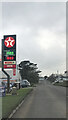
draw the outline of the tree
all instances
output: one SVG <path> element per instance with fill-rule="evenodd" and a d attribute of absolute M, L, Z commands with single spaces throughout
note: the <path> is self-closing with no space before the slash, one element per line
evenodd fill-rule
<path fill-rule="evenodd" d="M 66 74 L 67 72 L 68 71 L 63 72 Z"/>
<path fill-rule="evenodd" d="M 50 82 L 54 82 L 56 80 L 56 76 L 53 74 L 51 74 L 48 78 L 48 79 Z"/>
<path fill-rule="evenodd" d="M 22 79 L 26 79 L 31 83 L 38 83 L 39 79 L 39 73 L 42 71 L 38 70 L 37 64 L 32 63 L 29 61 L 23 61 L 18 65 L 19 71 L 20 69 L 20 74 L 22 78 Z"/>
<path fill-rule="evenodd" d="M 45 79 L 49 77 L 45 76 L 44 76 Z"/>

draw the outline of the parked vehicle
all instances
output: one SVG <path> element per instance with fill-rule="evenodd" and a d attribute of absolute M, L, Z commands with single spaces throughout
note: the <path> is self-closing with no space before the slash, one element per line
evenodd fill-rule
<path fill-rule="evenodd" d="M 12 90 L 12 83 L 10 83 L 10 87 L 9 92 L 13 91 Z M 4 84 L 6 85 L 4 85 L 7 92 L 7 83 Z"/>
<path fill-rule="evenodd" d="M 23 87 L 29 87 L 30 86 L 30 82 L 28 80 L 24 79 L 20 82 L 20 86 Z"/>
<path fill-rule="evenodd" d="M 68 81 L 68 77 L 63 77 L 63 81 Z"/>
<path fill-rule="evenodd" d="M 55 83 L 59 83 L 59 80 L 57 79 L 53 82 L 52 81 L 53 86 Z"/>
<path fill-rule="evenodd" d="M 17 87 L 15 88 L 20 89 L 20 82 L 18 81 L 14 83 L 13 86 L 13 87 Z"/>
<path fill-rule="evenodd" d="M 6 91 L 5 86 L 0 85 L 0 97 L 5 96 L 6 95 Z"/>

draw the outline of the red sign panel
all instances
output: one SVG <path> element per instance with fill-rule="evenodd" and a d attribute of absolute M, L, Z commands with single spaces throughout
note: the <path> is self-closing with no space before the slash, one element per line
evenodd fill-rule
<path fill-rule="evenodd" d="M 5 46 L 9 48 L 13 47 L 15 43 L 15 41 L 13 37 L 7 37 L 4 42 Z"/>
<path fill-rule="evenodd" d="M 16 74 L 16 69 L 13 69 L 13 76 L 17 75 Z"/>
<path fill-rule="evenodd" d="M 4 69 L 12 68 L 16 68 L 16 64 L 14 65 L 4 65 Z"/>
<path fill-rule="evenodd" d="M 12 64 L 10 65 L 15 64 L 16 64 L 16 61 L 4 61 L 4 65 L 7 65 Z"/>

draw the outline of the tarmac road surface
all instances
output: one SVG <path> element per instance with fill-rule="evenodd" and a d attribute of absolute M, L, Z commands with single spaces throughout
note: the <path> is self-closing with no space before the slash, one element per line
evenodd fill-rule
<path fill-rule="evenodd" d="M 66 89 L 65 87 L 55 86 L 51 84 L 46 81 L 41 81 L 34 89 L 28 96 L 25 100 L 24 102 L 18 111 L 14 114 L 12 118 L 66 118 Z"/>

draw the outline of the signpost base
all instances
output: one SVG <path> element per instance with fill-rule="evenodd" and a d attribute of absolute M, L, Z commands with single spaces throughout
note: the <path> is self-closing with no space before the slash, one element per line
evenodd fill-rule
<path fill-rule="evenodd" d="M 6 71 L 5 72 L 3 68 L 2 70 L 7 77 L 7 93 L 11 92 L 9 91 L 10 89 L 10 76 Z"/>

